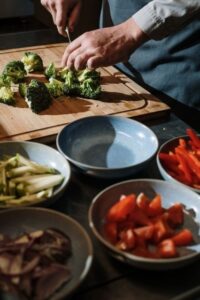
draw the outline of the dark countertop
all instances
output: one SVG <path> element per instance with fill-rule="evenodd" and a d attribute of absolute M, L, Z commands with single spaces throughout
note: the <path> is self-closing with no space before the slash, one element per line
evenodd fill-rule
<path fill-rule="evenodd" d="M 63 197 L 55 204 L 51 208 L 64 212 L 80 222 L 90 235 L 94 246 L 94 262 L 87 278 L 75 294 L 69 299 L 76 300 L 108 300 L 167 300 L 199 284 L 200 272 L 200 261 L 182 269 L 171 271 L 152 271 L 142 270 L 120 263 L 108 255 L 103 248 L 93 236 L 89 228 L 87 215 L 89 206 L 94 196 L 100 191 L 114 182 L 109 180 L 105 181 L 88 177 L 73 170 L 70 182 Z M 185 113 L 179 105 L 172 104 L 172 112 L 170 116 L 167 120 L 162 120 L 146 123 L 154 132 L 158 136 L 160 144 L 172 137 L 185 134 L 185 129 L 190 126 L 200 131 L 198 119 L 200 114 L 190 114 L 190 109 Z M 41 44 L 46 44 L 63 42 L 63 38 L 58 36 L 57 32 L 49 29 L 42 29 L 27 32 L 3 34 L 0 35 L 0 50 L 11 48 L 26 47 Z M 125 179 L 136 178 L 161 178 L 154 159 L 147 169 L 136 176 Z M 183 120 L 187 121 L 186 124 Z"/>

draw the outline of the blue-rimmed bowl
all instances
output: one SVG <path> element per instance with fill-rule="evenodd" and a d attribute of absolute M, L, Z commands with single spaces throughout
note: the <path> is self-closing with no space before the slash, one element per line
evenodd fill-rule
<path fill-rule="evenodd" d="M 128 176 L 136 173 L 145 168 L 157 152 L 158 146 L 158 139 L 151 129 L 137 121 L 123 117 L 111 116 L 95 116 L 80 119 L 65 126 L 60 132 L 57 137 L 57 148 L 66 158 L 71 163 L 87 174 L 98 177 L 105 178 L 114 178 Z"/>

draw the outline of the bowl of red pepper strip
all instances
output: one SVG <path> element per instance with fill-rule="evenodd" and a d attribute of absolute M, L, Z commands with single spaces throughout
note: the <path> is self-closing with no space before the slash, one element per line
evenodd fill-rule
<path fill-rule="evenodd" d="M 169 140 L 162 145 L 159 150 L 156 157 L 157 163 L 158 168 L 161 174 L 164 179 L 170 181 L 183 184 L 199 194 L 200 192 L 200 137 L 192 128 L 186 128 L 186 136 L 179 136 Z"/>
<path fill-rule="evenodd" d="M 199 230 L 200 218 L 200 196 L 196 193 L 185 187 L 174 183 L 161 180 L 151 179 L 136 179 L 121 182 L 108 187 L 99 193 L 93 200 L 89 209 L 89 222 L 92 232 L 106 250 L 113 256 L 120 261 L 142 269 L 157 270 L 168 270 L 183 267 L 199 258 L 200 252 L 200 234 Z"/>

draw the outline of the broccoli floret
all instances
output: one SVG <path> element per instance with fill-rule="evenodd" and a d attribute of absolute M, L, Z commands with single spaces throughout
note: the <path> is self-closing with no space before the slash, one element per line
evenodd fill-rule
<path fill-rule="evenodd" d="M 79 71 L 78 76 L 78 81 L 82 83 L 83 82 L 88 79 L 92 79 L 93 83 L 94 81 L 96 85 L 99 85 L 100 83 L 100 73 L 95 70 L 85 69 L 81 71 Z"/>
<path fill-rule="evenodd" d="M 31 52 L 25 52 L 21 60 L 23 63 L 25 67 L 25 70 L 30 73 L 31 72 L 39 71 L 43 71 L 44 68 L 42 59 L 37 53 Z"/>
<path fill-rule="evenodd" d="M 14 93 L 11 88 L 12 87 L 4 86 L 2 87 L 0 87 L 0 102 L 8 105 L 14 105 L 15 103 Z"/>
<path fill-rule="evenodd" d="M 77 73 L 74 69 L 73 71 L 71 70 L 64 69 L 62 73 L 63 78 L 65 83 L 64 87 L 64 91 L 65 95 L 72 95 L 79 96 L 80 94 L 80 84 L 77 78 Z"/>
<path fill-rule="evenodd" d="M 7 86 L 5 87 L 10 87 L 11 86 L 11 82 L 12 82 L 11 78 L 5 75 L 0 75 L 0 87 Z"/>
<path fill-rule="evenodd" d="M 64 82 L 64 86 L 63 90 L 65 95 L 69 95 L 80 96 L 87 98 L 98 99 L 100 95 L 101 91 L 100 80 L 100 73 L 95 70 L 83 69 L 85 70 L 80 71 L 72 70 L 66 68 L 62 69 L 58 72 L 59 79 Z"/>
<path fill-rule="evenodd" d="M 48 78 L 56 78 L 57 76 L 57 71 L 55 67 L 54 63 L 50 63 L 46 68 L 44 72 L 44 73 L 46 77 L 46 78 L 50 79 Z"/>
<path fill-rule="evenodd" d="M 100 95 L 101 91 L 100 80 L 100 73 L 95 70 L 83 69 L 85 70 L 79 71 L 78 76 L 78 80 L 80 83 L 80 94 L 82 97 L 94 99 L 98 99 Z"/>
<path fill-rule="evenodd" d="M 101 88 L 99 84 L 95 84 L 97 83 L 91 78 L 89 78 L 85 80 L 80 84 L 80 95 L 83 97 L 93 99 L 98 99 L 100 95 L 101 91 Z"/>
<path fill-rule="evenodd" d="M 25 83 L 19 83 L 19 88 L 18 86 L 19 94 L 22 95 L 20 96 L 24 98 L 25 97 L 26 97 L 27 88 L 27 84 Z"/>
<path fill-rule="evenodd" d="M 39 81 L 33 78 L 27 88 L 26 94 L 26 98 L 25 99 L 28 105 L 31 109 L 33 112 L 38 113 L 46 109 L 51 105 L 52 101 L 52 99 L 47 87 L 46 87 L 45 83 Z"/>
<path fill-rule="evenodd" d="M 27 73 L 26 72 L 23 62 L 19 61 L 15 60 L 17 61 L 10 61 L 5 67 L 3 71 L 3 75 L 11 79 L 13 83 L 18 83 L 23 81 Z"/>
<path fill-rule="evenodd" d="M 51 95 L 51 96 L 56 98 L 60 96 L 63 96 L 64 94 L 64 84 L 63 82 L 51 77 L 49 80 L 49 83 L 46 84 L 47 87 Z"/>

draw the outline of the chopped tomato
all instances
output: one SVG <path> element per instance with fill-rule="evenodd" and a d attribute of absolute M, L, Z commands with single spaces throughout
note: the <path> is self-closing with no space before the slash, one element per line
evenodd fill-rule
<path fill-rule="evenodd" d="M 125 230 L 120 233 L 120 240 L 119 245 L 123 245 L 123 249 L 121 250 L 129 250 L 134 248 L 136 244 L 136 240 L 134 231 L 130 229 L 126 230 Z"/>
<path fill-rule="evenodd" d="M 162 214 L 163 211 L 161 199 L 161 197 L 159 194 L 155 196 L 150 202 L 148 208 L 148 215 L 153 216 L 157 216 L 161 214 Z"/>
<path fill-rule="evenodd" d="M 178 254 L 175 244 L 172 239 L 166 239 L 162 241 L 158 246 L 158 251 L 161 257 L 164 258 L 172 258 L 178 256 Z"/>
<path fill-rule="evenodd" d="M 137 197 L 136 200 L 137 207 L 144 211 L 145 212 L 147 212 L 148 207 L 150 200 L 144 193 L 140 193 Z"/>
<path fill-rule="evenodd" d="M 176 246 L 185 246 L 190 244 L 194 241 L 193 236 L 190 230 L 188 229 L 182 229 L 182 230 L 172 237 L 172 239 L 174 242 Z"/>
<path fill-rule="evenodd" d="M 142 210 L 138 208 L 137 208 L 131 213 L 130 218 L 131 219 L 134 221 L 137 226 L 140 225 L 140 226 L 151 225 L 152 223 L 148 215 Z"/>
<path fill-rule="evenodd" d="M 153 199 L 149 199 L 143 192 L 136 197 L 135 194 L 125 195 L 121 196 L 117 203 L 114 204 L 109 210 L 106 217 L 106 223 L 104 229 L 105 238 L 120 250 L 129 252 L 139 256 L 154 258 L 172 258 L 179 255 L 178 247 L 188 245 L 193 242 L 192 232 L 188 229 L 182 229 L 177 233 L 176 228 L 184 224 L 184 214 L 183 205 L 180 203 L 175 203 L 168 208 L 167 209 L 162 207 L 162 202 L 161 195 L 157 194 Z"/>
<path fill-rule="evenodd" d="M 117 240 L 117 223 L 115 222 L 107 222 L 104 227 L 104 231 L 107 239 L 113 244 L 115 244 Z"/>
<path fill-rule="evenodd" d="M 130 195 L 124 197 L 119 201 L 112 206 L 108 212 L 107 216 L 107 220 L 117 222 L 125 220 L 129 214 L 133 211 L 136 205 L 136 197 L 134 194 L 130 194 Z"/>
<path fill-rule="evenodd" d="M 183 208 L 182 204 L 178 203 L 176 203 L 174 204 L 167 209 L 168 215 L 168 222 L 173 226 L 175 226 L 183 224 L 184 219 L 184 215 Z"/>
<path fill-rule="evenodd" d="M 160 219 L 158 219 L 154 225 L 154 242 L 157 243 L 171 236 L 173 232 L 171 228 L 169 226 L 164 220 Z"/>
<path fill-rule="evenodd" d="M 154 226 L 152 225 L 148 225 L 150 226 L 145 226 L 139 227 L 134 229 L 134 231 L 136 235 L 141 237 L 145 240 L 150 240 L 153 236 L 154 230 Z"/>

